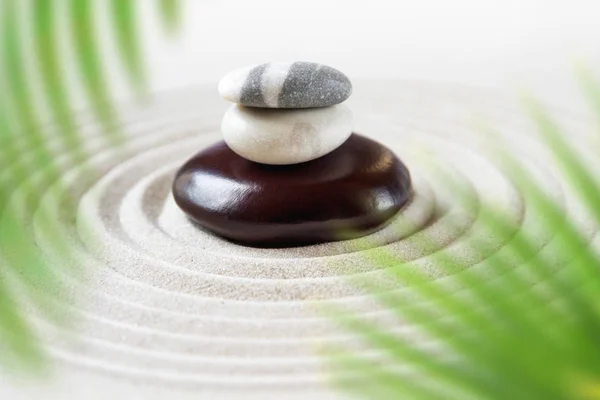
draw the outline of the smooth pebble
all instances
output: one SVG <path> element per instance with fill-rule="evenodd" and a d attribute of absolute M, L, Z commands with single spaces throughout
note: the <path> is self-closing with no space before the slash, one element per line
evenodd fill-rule
<path fill-rule="evenodd" d="M 268 108 L 306 108 L 325 107 L 341 103 L 347 99 L 352 94 L 352 85 L 348 77 L 341 72 L 329 66 L 310 62 L 293 62 L 289 63 L 275 62 L 240 69 L 227 74 L 220 82 L 218 88 L 220 95 L 227 100 L 246 106 Z"/>
<path fill-rule="evenodd" d="M 223 139 L 232 150 L 246 159 L 260 163 L 277 165 L 294 164 L 309 161 L 323 156 L 333 151 L 345 142 L 351 134 L 353 129 L 353 116 L 351 111 L 346 105 L 339 105 L 323 108 L 295 110 L 277 109 L 264 109 L 234 105 L 225 113 L 221 126 Z"/>
<path fill-rule="evenodd" d="M 204 228 L 228 239 L 246 244 L 264 247 L 279 246 L 295 246 L 364 236 L 381 228 L 407 203 L 412 192 L 410 174 L 402 162 L 387 147 L 354 133 L 344 144 L 333 152 L 316 160 L 300 164 L 280 166 L 258 164 L 247 160 L 234 153 L 223 141 L 196 154 L 177 173 L 173 187 L 174 200 L 186 214 Z"/>

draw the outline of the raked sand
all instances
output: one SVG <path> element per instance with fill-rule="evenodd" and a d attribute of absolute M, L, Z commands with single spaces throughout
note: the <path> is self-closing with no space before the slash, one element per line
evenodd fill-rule
<path fill-rule="evenodd" d="M 420 269 L 451 287 L 453 271 L 440 270 L 414 243 L 425 235 L 434 239 L 436 250 L 446 249 L 463 258 L 465 268 L 481 268 L 485 274 L 483 260 L 464 251 L 468 239 L 481 234 L 478 212 L 482 204 L 494 202 L 520 227 L 531 223 L 531 217 L 511 177 L 499 170 L 481 151 L 491 142 L 475 125 L 481 120 L 498 130 L 498 138 L 529 164 L 540 184 L 561 204 L 569 217 L 584 221 L 568 190 L 558 179 L 538 145 L 529 122 L 509 98 L 479 90 L 427 84 L 362 81 L 355 84 L 355 92 L 348 103 L 356 115 L 356 132 L 376 139 L 393 149 L 412 170 L 415 192 L 412 200 L 389 226 L 369 238 L 369 246 L 360 240 L 289 249 L 256 249 L 233 244 L 198 229 L 188 221 L 174 204 L 169 188 L 175 171 L 189 156 L 220 139 L 218 128 L 226 106 L 212 87 L 160 95 L 146 106 L 125 106 L 121 109 L 128 146 L 117 153 L 98 137 L 98 126 L 85 116 L 81 120 L 89 138 L 90 164 L 98 172 L 91 175 L 79 166 L 65 166 L 64 181 L 77 200 L 77 209 L 61 204 L 60 186 L 46 181 L 48 197 L 42 200 L 56 227 L 56 234 L 64 237 L 84 271 L 57 257 L 39 229 L 42 213 L 24 215 L 45 258 L 55 263 L 55 271 L 65 285 L 59 294 L 46 290 L 47 304 L 64 304 L 76 320 L 73 330 L 51 328 L 34 312 L 30 319 L 41 331 L 56 367 L 53 381 L 22 384 L 13 381 L 0 384 L 0 398 L 91 399 L 151 399 L 292 398 L 316 400 L 342 398 L 329 388 L 321 350 L 331 343 L 369 352 L 351 335 L 335 326 L 322 312 L 324 304 L 342 305 L 391 330 L 408 329 L 378 307 L 347 278 L 380 278 L 390 289 L 404 293 L 408 301 L 417 301 L 406 288 L 388 283 L 379 266 L 370 264 L 362 252 L 385 248 L 400 259 L 413 261 L 405 267 Z M 473 201 L 469 208 L 463 208 L 449 182 L 438 174 L 441 169 L 462 184 Z M 586 126 L 567 114 L 564 119 L 571 132 L 581 132 Z M 552 239 L 553 231 L 539 234 L 539 248 Z M 591 240 L 597 233 L 583 224 Z"/>

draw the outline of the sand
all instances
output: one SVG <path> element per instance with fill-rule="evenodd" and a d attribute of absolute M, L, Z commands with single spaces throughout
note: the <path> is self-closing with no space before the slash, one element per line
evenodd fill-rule
<path fill-rule="evenodd" d="M 117 153 L 98 138 L 99 128 L 85 115 L 82 119 L 91 152 L 90 163 L 98 172 L 91 176 L 80 166 L 69 166 L 66 159 L 64 180 L 77 200 L 77 208 L 65 206 L 56 184 L 48 181 L 47 198 L 42 199 L 59 234 L 76 256 L 70 263 L 59 257 L 39 229 L 42 214 L 24 215 L 44 257 L 55 263 L 55 271 L 65 285 L 58 294 L 48 290 L 44 295 L 49 304 L 62 303 L 76 319 L 73 330 L 50 327 L 44 318 L 32 312 L 31 320 L 41 331 L 55 365 L 55 380 L 33 384 L 0 383 L 0 398 L 92 399 L 119 398 L 161 399 L 280 398 L 321 399 L 342 398 L 329 387 L 320 349 L 334 342 L 365 351 L 353 336 L 337 327 L 319 311 L 325 304 L 341 304 L 390 329 L 405 329 L 347 280 L 349 275 L 361 279 L 383 277 L 381 266 L 369 264 L 362 255 L 364 241 L 341 242 L 291 249 L 255 249 L 229 243 L 193 226 L 175 205 L 169 190 L 175 169 L 191 155 L 219 139 L 218 126 L 227 104 L 219 99 L 214 87 L 161 94 L 150 105 L 122 107 L 127 148 Z M 396 221 L 370 238 L 370 248 L 385 248 L 400 259 L 413 260 L 407 268 L 423 269 L 432 278 L 451 283 L 453 272 L 440 269 L 414 243 L 425 234 L 435 239 L 436 249 L 445 249 L 464 258 L 464 268 L 485 268 L 483 261 L 464 252 L 466 241 L 481 233 L 478 218 L 479 206 L 494 201 L 515 223 L 525 227 L 532 219 L 511 177 L 499 170 L 482 152 L 489 141 L 472 123 L 483 119 L 500 132 L 498 137 L 531 166 L 542 185 L 573 219 L 583 219 L 567 188 L 560 182 L 532 134 L 531 126 L 508 96 L 459 87 L 397 82 L 357 82 L 349 104 L 356 114 L 357 132 L 373 138 L 392 148 L 412 170 L 415 196 Z M 441 169 L 466 186 L 475 205 L 464 210 L 458 202 L 454 191 L 439 174 Z M 580 132 L 586 125 L 564 112 L 566 124 Z M 552 239 L 553 232 L 540 232 L 539 248 Z M 391 285 L 390 289 L 410 295 L 404 288 Z M 590 239 L 597 233 L 589 228 Z"/>

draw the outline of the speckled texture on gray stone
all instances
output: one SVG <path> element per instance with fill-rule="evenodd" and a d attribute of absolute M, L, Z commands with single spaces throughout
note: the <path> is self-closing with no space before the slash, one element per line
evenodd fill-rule
<path fill-rule="evenodd" d="M 267 107 L 261 90 L 261 85 L 262 77 L 267 67 L 267 63 L 261 65 L 257 66 L 251 70 L 246 79 L 240 94 L 240 104 L 251 105 L 257 107 Z"/>
<path fill-rule="evenodd" d="M 346 100 L 350 95 L 352 91 L 352 86 L 350 81 L 344 74 L 333 68 L 324 65 L 306 62 L 296 62 L 291 67 L 280 94 L 278 104 L 278 108 L 295 108 L 324 107 L 338 104 Z"/>

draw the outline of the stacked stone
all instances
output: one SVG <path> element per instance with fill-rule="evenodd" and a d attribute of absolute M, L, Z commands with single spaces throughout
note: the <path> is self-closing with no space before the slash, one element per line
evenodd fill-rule
<path fill-rule="evenodd" d="M 340 105 L 352 94 L 352 85 L 349 79 L 341 72 L 325 65 L 307 62 L 296 62 L 292 63 L 268 63 L 235 71 L 225 76 L 219 84 L 219 92 L 222 97 L 235 103 L 225 114 L 221 128 L 224 140 L 231 149 L 244 158 L 260 163 L 276 165 L 287 165 L 305 162 L 324 156 L 342 145 L 351 136 L 353 124 L 352 112 L 344 105 Z"/>
<path fill-rule="evenodd" d="M 351 111 L 343 103 L 352 93 L 352 84 L 344 74 L 328 66 L 305 62 L 270 63 L 235 71 L 225 76 L 219 85 L 220 95 L 234 103 L 224 115 L 221 128 L 224 140 L 198 153 L 184 164 L 177 173 L 173 187 L 174 198 L 179 207 L 202 228 L 239 243 L 264 247 L 297 246 L 364 236 L 381 228 L 407 203 L 411 193 L 410 174 L 402 162 L 385 146 L 352 132 L 353 119 Z"/>

